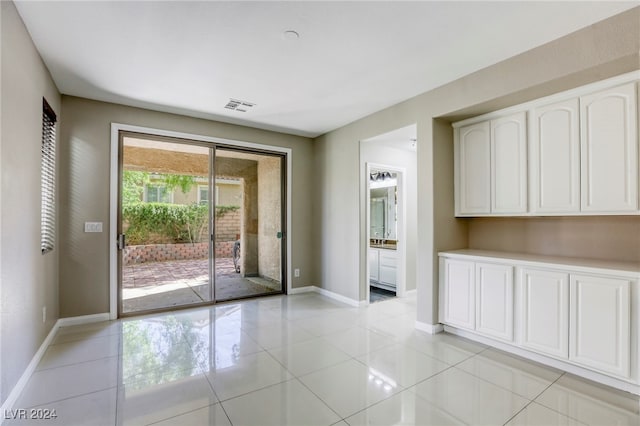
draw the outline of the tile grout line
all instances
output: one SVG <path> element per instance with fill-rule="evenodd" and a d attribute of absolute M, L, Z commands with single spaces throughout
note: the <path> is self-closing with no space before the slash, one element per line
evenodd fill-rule
<path fill-rule="evenodd" d="M 120 358 L 120 354 L 119 354 L 117 355 L 116 355 L 101 357 L 94 359 L 80 361 L 68 364 L 65 364 L 36 370 L 32 373 L 35 374 L 40 372 L 44 372 L 53 370 L 61 368 L 66 368 L 71 367 L 76 365 L 85 364 L 102 360 L 114 358 Z"/>
<path fill-rule="evenodd" d="M 303 382 L 301 381 L 299 377 L 295 377 L 294 379 L 296 380 L 313 395 L 323 404 L 330 410 L 337 415 L 340 420 L 337 421 L 332 424 L 338 423 L 341 421 L 345 421 L 345 418 L 344 418 L 337 412 L 325 401 L 311 389 Z"/>
<path fill-rule="evenodd" d="M 118 347 L 117 377 L 116 388 L 116 395 L 114 415 L 114 426 L 117 426 L 118 422 L 119 406 L 119 397 L 121 380 L 123 380 L 123 358 L 124 352 L 123 348 L 124 342 L 124 325 L 120 319 L 115 320 L 120 322 L 121 329 L 120 330 L 120 337 Z"/>
<path fill-rule="evenodd" d="M 444 364 L 448 366 L 445 369 L 437 372 L 430 376 L 410 386 L 402 386 L 402 389 L 385 398 L 358 411 L 347 417 L 349 417 L 365 411 L 390 399 L 401 394 L 403 392 L 408 391 L 413 393 L 416 397 L 426 401 L 427 403 L 432 404 L 410 389 L 417 387 L 418 384 L 428 381 L 450 369 L 455 367 L 459 363 L 452 365 L 442 361 L 409 347 L 411 349 L 417 352 L 433 359 Z M 353 359 L 366 367 L 370 367 L 368 365 L 361 361 L 355 358 Z M 394 345 L 404 345 L 404 343 L 399 342 L 395 342 Z M 346 418 L 341 419 L 346 422 Z M 388 348 L 392 345 L 390 345 L 385 348 Z M 464 362 L 466 359 L 462 361 L 459 362 Z M 466 358 L 468 359 L 472 357 Z"/>
<path fill-rule="evenodd" d="M 347 361 L 350 359 L 356 359 L 340 349 L 333 347 L 348 356 L 350 358 L 343 360 L 339 361 L 330 365 L 325 366 L 318 369 L 314 370 L 298 375 L 294 374 L 294 372 L 290 370 L 272 354 L 270 350 L 265 349 L 264 351 L 279 364 L 289 373 L 295 378 L 306 376 L 312 374 L 331 368 Z M 291 345 L 287 346 L 292 346 L 307 343 L 313 339 L 312 339 L 308 340 Z M 283 345 L 283 347 L 272 349 L 273 350 L 278 350 L 288 347 Z M 322 339 L 322 337 L 315 337 L 314 339 L 318 339 Z M 328 341 L 327 344 L 331 344 Z"/>
<path fill-rule="evenodd" d="M 570 415 L 559 411 L 553 408 L 547 406 L 537 401 L 536 400 L 547 390 L 554 384 L 562 378 L 571 373 L 563 372 L 559 378 L 557 379 L 542 392 L 538 395 L 536 397 L 532 402 L 534 402 L 539 405 L 547 409 L 566 417 L 570 419 L 580 423 L 580 424 L 584 424 L 584 422 L 574 417 L 570 416 Z"/>
<path fill-rule="evenodd" d="M 55 400 L 48 401 L 27 407 L 23 407 L 28 410 L 32 409 L 49 404 L 59 403 L 65 401 L 73 399 L 106 391 L 108 390 L 117 389 L 117 386 L 108 387 L 101 389 L 95 390 L 88 392 L 59 399 Z"/>
<path fill-rule="evenodd" d="M 545 392 L 552 386 L 562 377 L 563 377 L 565 373 L 563 373 L 551 383 L 526 404 L 526 405 L 513 415 L 505 422 L 503 426 L 505 426 L 521 413 L 525 410 L 533 403 L 534 403 L 537 398 Z M 568 417 L 569 419 L 569 416 L 565 416 Z"/>

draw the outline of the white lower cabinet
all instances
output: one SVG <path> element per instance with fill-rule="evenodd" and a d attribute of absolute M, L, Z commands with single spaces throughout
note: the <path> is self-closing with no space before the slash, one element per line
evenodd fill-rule
<path fill-rule="evenodd" d="M 521 329 L 521 346 L 542 353 L 565 359 L 568 358 L 569 335 L 569 277 L 568 273 L 529 268 L 521 268 L 519 282 L 519 290 L 521 297 L 520 307 Z"/>
<path fill-rule="evenodd" d="M 440 319 L 451 331 L 509 351 L 537 360 L 640 395 L 640 267 L 637 263 L 603 262 L 567 258 L 565 263 L 558 258 L 467 250 L 440 253 Z"/>
<path fill-rule="evenodd" d="M 379 259 L 378 250 L 373 249 L 369 248 L 369 264 L 370 280 L 378 281 L 379 277 Z"/>
<path fill-rule="evenodd" d="M 397 282 L 397 255 L 396 251 L 388 250 L 380 250 L 379 255 L 379 281 L 384 284 L 391 286 L 396 286 Z"/>
<path fill-rule="evenodd" d="M 369 260 L 370 284 L 382 288 L 392 291 L 395 291 L 397 284 L 397 253 L 395 250 L 387 249 L 369 248 Z"/>
<path fill-rule="evenodd" d="M 443 307 L 441 314 L 444 323 L 474 331 L 495 338 L 511 341 L 513 337 L 513 268 L 509 266 L 445 259 L 440 263 L 444 266 L 443 277 Z"/>
<path fill-rule="evenodd" d="M 594 275 L 572 274 L 570 284 L 570 348 L 569 359 L 577 363 L 624 378 L 630 378 L 630 356 L 631 344 L 630 323 L 631 281 L 626 279 Z"/>
<path fill-rule="evenodd" d="M 489 336 L 509 341 L 513 341 L 513 266 L 495 264 L 475 263 L 476 331 Z"/>
<path fill-rule="evenodd" d="M 443 297 L 441 316 L 444 323 L 471 330 L 475 329 L 475 266 L 474 262 L 445 259 L 441 262 L 441 271 L 443 271 L 443 286 L 441 290 Z"/>

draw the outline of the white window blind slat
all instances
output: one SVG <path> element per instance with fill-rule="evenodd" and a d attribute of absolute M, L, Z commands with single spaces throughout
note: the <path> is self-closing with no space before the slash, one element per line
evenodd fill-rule
<path fill-rule="evenodd" d="M 42 145 L 41 152 L 42 156 L 41 165 L 41 249 L 42 255 L 54 249 L 55 241 L 55 168 L 56 116 L 47 102 L 43 99 L 42 140 Z"/>

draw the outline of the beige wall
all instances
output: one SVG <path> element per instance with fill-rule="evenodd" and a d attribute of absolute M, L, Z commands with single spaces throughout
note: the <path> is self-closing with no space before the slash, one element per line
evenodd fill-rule
<path fill-rule="evenodd" d="M 45 97 L 60 119 L 60 96 L 12 2 L 2 1 L 0 5 L 1 23 L 1 99 L 0 164 L 1 176 L 0 197 L 1 271 L 0 280 L 0 401 L 4 402 L 58 318 L 58 257 L 61 251 L 60 238 L 52 252 L 42 255 L 40 247 L 40 177 L 42 126 L 42 98 Z M 42 323 L 42 307 L 47 308 L 47 321 Z"/>
<path fill-rule="evenodd" d="M 259 276 L 281 283 L 281 244 L 283 240 L 277 237 L 277 233 L 281 231 L 282 205 L 281 178 L 282 178 L 280 157 L 264 156 L 258 160 L 258 265 Z"/>
<path fill-rule="evenodd" d="M 517 56 L 362 119 L 317 138 L 314 145 L 315 166 L 319 184 L 314 200 L 317 228 L 315 235 L 318 242 L 319 278 L 322 287 L 347 297 L 358 299 L 359 268 L 352 267 L 359 259 L 359 224 L 364 216 L 359 212 L 358 141 L 413 123 L 418 123 L 418 207 L 416 278 L 418 293 L 418 321 L 430 324 L 437 324 L 437 251 L 468 246 L 467 221 L 453 219 L 453 169 L 451 135 L 448 122 L 462 117 L 486 112 L 631 71 L 640 69 L 640 11 L 639 7 Z M 465 52 L 451 52 L 461 55 Z"/>
<path fill-rule="evenodd" d="M 224 206 L 240 206 L 242 203 L 242 188 L 241 184 L 216 183 L 216 187 L 218 191 L 218 198 L 217 205 Z"/>
<path fill-rule="evenodd" d="M 292 239 L 292 267 L 301 269 L 301 278 L 293 278 L 293 287 L 316 284 L 309 272 L 314 261 L 310 244 L 311 207 L 307 190 L 311 187 L 312 173 L 312 142 L 306 138 L 265 131 L 234 125 L 100 102 L 67 96 L 62 97 L 62 108 L 64 116 L 60 137 L 61 192 L 60 251 L 60 313 L 64 317 L 109 312 L 109 245 L 108 232 L 89 234 L 83 233 L 83 222 L 88 221 L 103 221 L 105 230 L 109 230 L 109 201 L 110 125 L 114 122 L 283 147 L 292 148 L 293 166 L 291 179 L 293 196 L 292 207 L 295 213 L 292 217 L 292 229 L 288 232 Z"/>
<path fill-rule="evenodd" d="M 242 188 L 241 184 L 232 184 L 216 182 L 214 191 L 218 190 L 218 200 L 217 205 L 222 206 L 240 206 L 242 202 Z M 198 202 L 198 195 L 199 187 L 207 187 L 207 181 L 203 182 L 198 181 L 187 193 L 183 193 L 179 187 L 173 190 L 173 204 L 192 204 Z"/>
<path fill-rule="evenodd" d="M 479 218 L 469 219 L 469 248 L 541 254 L 635 262 L 640 263 L 640 216 L 586 216 L 582 217 L 490 218 Z"/>

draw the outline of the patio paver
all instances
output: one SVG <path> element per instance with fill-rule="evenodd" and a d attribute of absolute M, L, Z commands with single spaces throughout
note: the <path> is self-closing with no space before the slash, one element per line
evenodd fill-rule
<path fill-rule="evenodd" d="M 136 264 L 125 266 L 123 270 L 122 287 L 123 309 L 125 313 L 153 309 L 205 302 L 209 301 L 209 259 L 190 259 Z M 268 281 L 257 278 L 244 278 L 235 272 L 232 258 L 217 258 L 216 263 L 215 280 L 216 299 L 220 301 L 276 292 Z"/>

